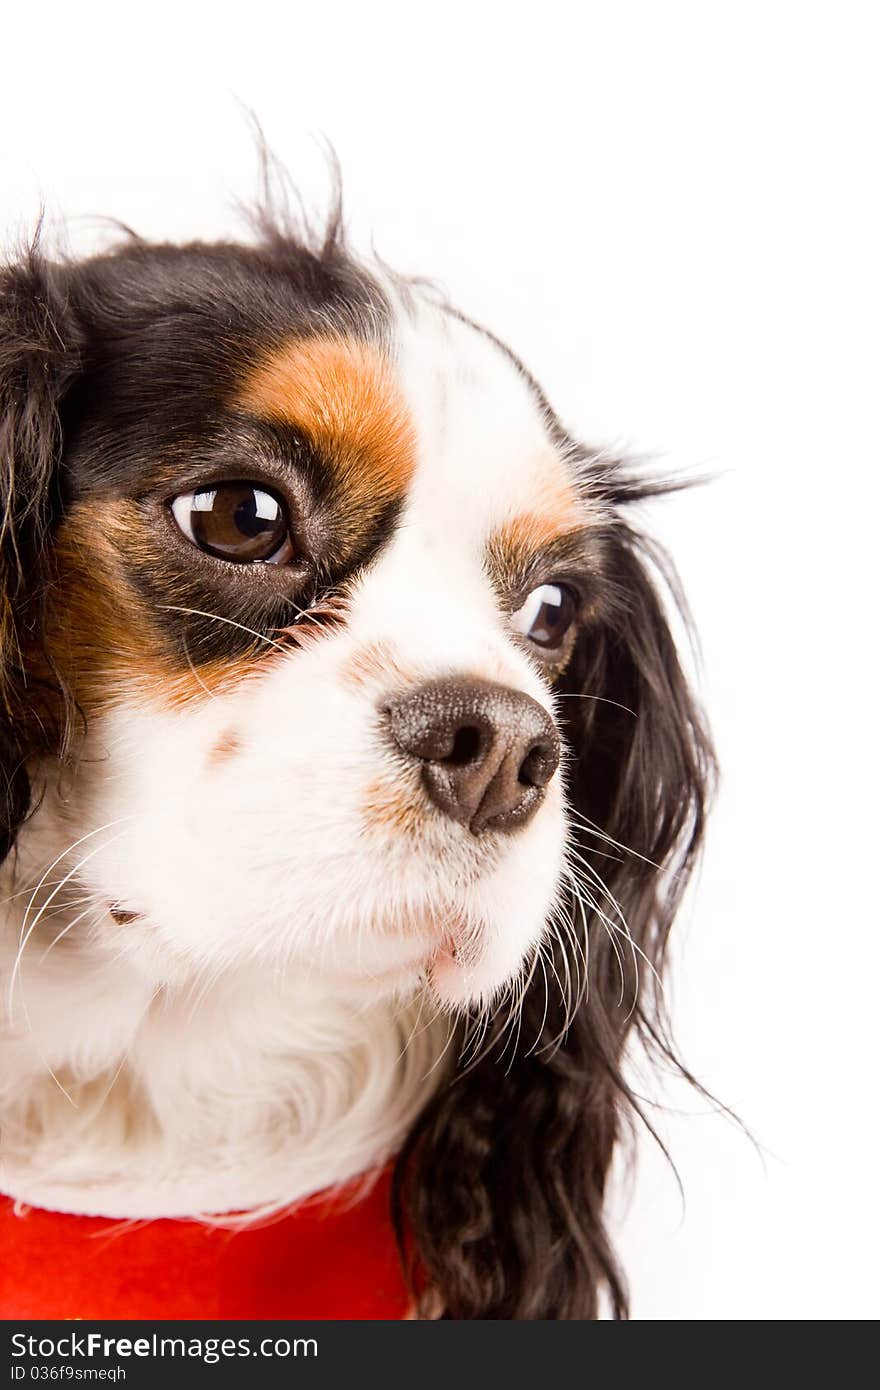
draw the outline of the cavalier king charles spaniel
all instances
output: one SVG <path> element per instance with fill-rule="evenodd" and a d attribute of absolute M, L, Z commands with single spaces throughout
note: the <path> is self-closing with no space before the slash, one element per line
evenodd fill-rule
<path fill-rule="evenodd" d="M 611 1157 L 639 1104 L 624 1075 L 628 1040 L 674 1058 L 657 991 L 670 926 L 699 846 L 712 770 L 712 749 L 669 630 L 670 569 L 632 521 L 632 505 L 667 487 L 569 436 L 529 371 L 505 345 L 426 286 L 353 258 L 337 216 L 317 239 L 268 209 L 250 244 L 151 244 L 133 236 L 105 255 L 52 260 L 35 244 L 0 271 L 0 640 L 3 878 L 0 1190 L 26 1206 L 112 1218 L 260 1218 L 393 1163 L 390 1211 L 421 1313 L 459 1319 L 627 1316 L 626 1290 L 602 1216 Z"/>

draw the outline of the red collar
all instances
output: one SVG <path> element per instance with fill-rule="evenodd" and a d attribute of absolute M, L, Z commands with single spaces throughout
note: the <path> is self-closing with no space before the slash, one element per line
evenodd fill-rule
<path fill-rule="evenodd" d="M 354 1187 L 315 1196 L 291 1212 L 264 1224 L 233 1232 L 192 1222 L 168 1219 L 131 1223 L 25 1208 L 19 1216 L 11 1199 L 0 1197 L 0 1318 L 87 1319 L 399 1319 L 405 1316 L 409 1301 L 398 1258 L 389 1211 L 390 1169 L 385 1169 L 367 1195 L 356 1199 Z"/>

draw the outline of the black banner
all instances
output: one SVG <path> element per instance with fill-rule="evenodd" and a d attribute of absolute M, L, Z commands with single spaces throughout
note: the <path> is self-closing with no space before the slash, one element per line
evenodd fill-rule
<path fill-rule="evenodd" d="M 192 1322 L 70 1321 L 3 1322 L 0 1386 L 118 1384 L 125 1387 L 156 1386 L 165 1377 L 187 1386 L 238 1384 L 290 1387 L 296 1383 L 321 1384 L 321 1371 L 352 1374 L 382 1385 L 398 1380 L 402 1371 L 421 1382 L 426 1370 L 458 1376 L 490 1357 L 494 1377 L 509 1368 L 544 1379 L 558 1356 L 576 1355 L 594 1342 L 583 1323 L 336 1322 Z"/>

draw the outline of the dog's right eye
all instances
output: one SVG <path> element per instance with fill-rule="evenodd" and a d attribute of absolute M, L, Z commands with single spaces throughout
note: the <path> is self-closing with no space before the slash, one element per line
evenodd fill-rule
<path fill-rule="evenodd" d="M 510 621 L 515 630 L 532 641 L 538 647 L 549 649 L 559 648 L 576 618 L 577 612 L 577 597 L 569 585 L 549 583 L 540 586 L 529 594 L 521 607 L 511 615 Z"/>
<path fill-rule="evenodd" d="M 191 543 L 215 558 L 242 564 L 265 563 L 288 564 L 294 555 L 289 519 L 283 503 L 272 493 L 254 484 L 246 482 L 222 482 L 177 496 L 171 501 L 170 509 L 178 528 Z"/>

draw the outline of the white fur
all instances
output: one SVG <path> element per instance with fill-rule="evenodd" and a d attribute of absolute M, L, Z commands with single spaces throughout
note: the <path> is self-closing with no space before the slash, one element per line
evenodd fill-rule
<path fill-rule="evenodd" d="M 558 776 L 533 820 L 513 835 L 474 837 L 426 805 L 422 827 L 409 835 L 375 823 L 366 812 L 378 786 L 413 806 L 424 803 L 417 775 L 390 747 L 378 709 L 386 697 L 438 675 L 471 675 L 513 686 L 552 708 L 548 685 L 514 639 L 482 565 L 486 537 L 504 520 L 529 510 L 565 474 L 532 395 L 512 362 L 487 338 L 431 303 L 399 300 L 398 377 L 418 429 L 418 470 L 391 543 L 357 581 L 347 623 L 301 651 L 273 653 L 235 690 L 169 709 L 160 692 L 138 683 L 89 731 L 72 776 L 50 790 L 5 873 L 8 894 L 43 886 L 6 903 L 0 953 L 8 1015 L 0 1047 L 0 1188 L 35 1204 L 119 1216 L 184 1215 L 265 1209 L 364 1172 L 394 1152 L 451 1061 L 450 1033 L 454 1011 L 487 1002 L 515 980 L 547 928 L 562 868 L 566 815 Z M 353 658 L 378 643 L 394 657 L 387 678 L 356 686 L 346 675 Z M 220 763 L 211 759 L 215 744 L 231 733 L 237 751 Z M 107 911 L 111 902 L 140 915 L 120 926 Z M 12 980 L 20 939 L 27 943 Z"/>

